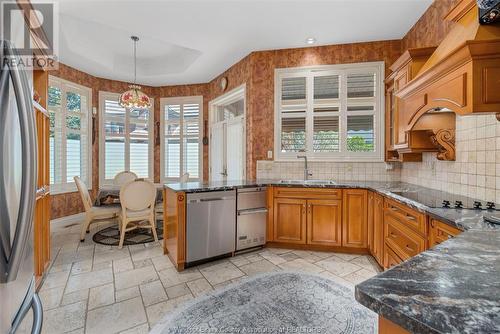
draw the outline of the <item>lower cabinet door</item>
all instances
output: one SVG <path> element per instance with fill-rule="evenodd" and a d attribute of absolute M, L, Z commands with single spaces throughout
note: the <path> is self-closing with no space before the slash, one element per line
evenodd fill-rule
<path fill-rule="evenodd" d="M 307 243 L 309 244 L 331 246 L 341 246 L 341 241 L 342 201 L 340 200 L 307 200 Z"/>
<path fill-rule="evenodd" d="M 274 242 L 279 242 L 301 244 L 306 244 L 306 224 L 307 216 L 306 212 L 307 200 L 303 199 L 275 198 L 274 205 Z"/>
<path fill-rule="evenodd" d="M 367 202 L 368 194 L 367 190 L 353 189 L 349 189 L 343 191 L 343 210 L 342 233 L 342 247 L 361 248 L 368 248 L 368 231 Z"/>

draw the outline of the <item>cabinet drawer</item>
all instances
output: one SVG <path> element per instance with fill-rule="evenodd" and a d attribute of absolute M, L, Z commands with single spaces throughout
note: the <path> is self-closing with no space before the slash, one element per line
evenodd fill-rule
<path fill-rule="evenodd" d="M 389 199 L 385 199 L 385 209 L 386 214 L 390 214 L 396 218 L 402 223 L 420 233 L 425 236 L 427 232 L 426 218 L 425 214 L 420 213 L 404 205 Z"/>
<path fill-rule="evenodd" d="M 401 259 L 405 260 L 416 255 L 425 250 L 425 238 L 416 233 L 401 223 L 391 215 L 385 215 L 384 237 L 385 243 L 392 248 Z"/>
<path fill-rule="evenodd" d="M 434 219 L 432 219 L 430 223 L 429 242 L 429 247 L 432 247 L 445 241 L 456 236 L 461 233 L 461 230 L 449 225 Z"/>
<path fill-rule="evenodd" d="M 342 199 L 342 189 L 311 188 L 290 187 L 275 187 L 274 190 L 274 197 L 290 198 L 313 199 Z"/>
<path fill-rule="evenodd" d="M 403 260 L 397 256 L 397 254 L 393 252 L 391 248 L 386 245 L 384 245 L 384 259 L 383 264 L 385 269 L 390 269 L 390 268 L 399 264 L 404 261 Z"/>

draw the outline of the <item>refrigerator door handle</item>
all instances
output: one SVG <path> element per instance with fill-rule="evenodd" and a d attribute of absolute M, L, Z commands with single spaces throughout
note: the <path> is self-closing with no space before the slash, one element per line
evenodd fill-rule
<path fill-rule="evenodd" d="M 43 310 L 41 302 L 39 297 L 34 291 L 34 283 L 35 285 L 34 279 L 30 282 L 30 287 L 26 296 L 17 314 L 12 323 L 11 329 L 9 330 L 9 334 L 15 334 L 20 325 L 24 319 L 26 315 L 31 308 L 33 312 L 33 320 L 31 334 L 40 334 L 42 326 L 43 318 Z"/>
<path fill-rule="evenodd" d="M 36 161 L 37 157 L 36 144 L 36 132 L 33 108 L 31 97 L 29 93 L 29 85 L 26 76 L 20 67 L 9 67 L 9 73 L 11 77 L 15 94 L 20 125 L 22 148 L 22 162 L 26 170 L 23 170 L 19 211 L 17 219 L 16 229 L 11 249 L 6 273 L 0 277 L 0 282 L 6 283 L 16 279 L 22 259 L 25 247 L 32 228 L 33 220 L 34 198 L 36 189 Z M 5 56 L 20 58 L 7 41 L 3 41 L 3 51 Z"/>
<path fill-rule="evenodd" d="M 7 199 L 6 188 L 4 183 L 4 179 L 0 177 L 0 273 L 4 274 L 8 272 L 8 263 L 11 253 L 10 234 L 9 215 L 8 217 Z M 0 70 L 0 133 L 5 132 L 6 122 L 5 115 L 8 105 L 8 88 L 9 72 L 6 70 Z M 0 156 L 3 156 L 3 137 L 0 135 Z M 2 277 L 0 277 L 0 282 L 3 282 Z"/>
<path fill-rule="evenodd" d="M 37 293 L 36 295 L 36 292 L 33 296 L 33 301 L 32 305 L 33 313 L 33 319 L 32 334 L 40 334 L 42 329 L 43 317 L 43 310 L 41 301 Z"/>

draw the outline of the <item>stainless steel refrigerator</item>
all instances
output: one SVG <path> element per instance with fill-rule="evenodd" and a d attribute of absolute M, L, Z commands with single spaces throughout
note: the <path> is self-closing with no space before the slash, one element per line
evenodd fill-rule
<path fill-rule="evenodd" d="M 33 245 L 33 221 L 36 189 L 37 157 L 36 129 L 29 72 L 18 64 L 19 57 L 10 42 L 0 40 L 1 67 L 0 72 L 0 333 L 18 333 L 26 331 L 33 333 L 40 333 L 42 324 L 42 309 L 40 301 L 35 291 Z M 7 58 L 14 61 L 3 61 Z"/>

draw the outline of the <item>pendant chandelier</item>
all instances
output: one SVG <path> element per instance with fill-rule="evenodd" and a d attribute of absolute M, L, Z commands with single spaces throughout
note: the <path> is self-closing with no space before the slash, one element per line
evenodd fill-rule
<path fill-rule="evenodd" d="M 146 109 L 151 106 L 151 102 L 149 97 L 145 93 L 141 91 L 141 87 L 138 85 L 136 85 L 136 45 L 139 39 L 137 36 L 130 36 L 134 44 L 134 84 L 129 86 L 129 90 L 126 91 L 120 95 L 119 102 L 120 105 L 125 108 Z"/>

